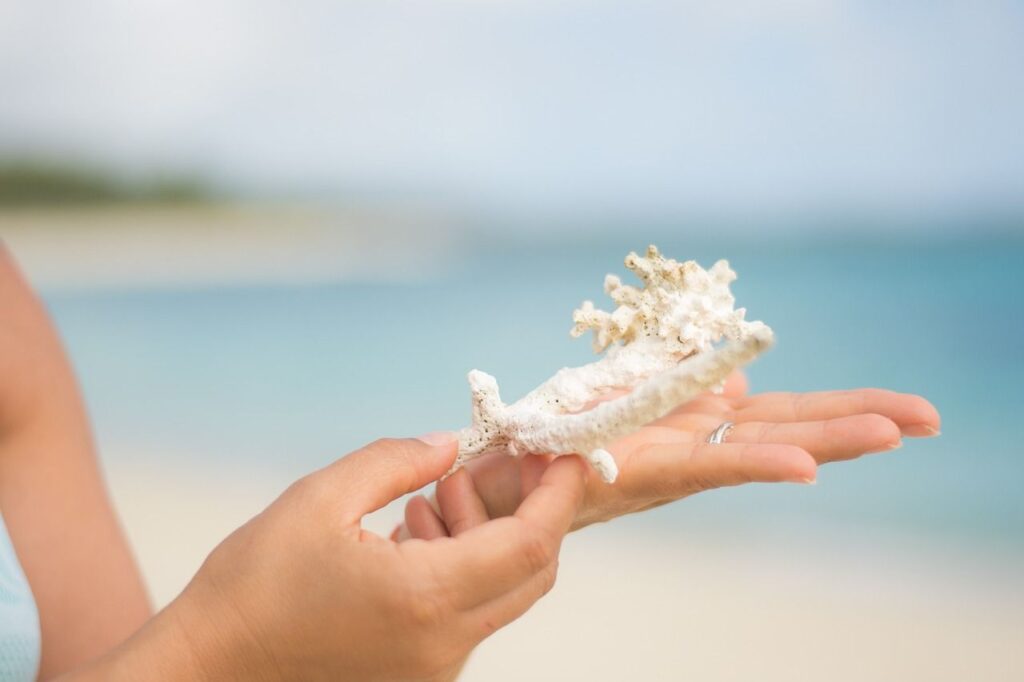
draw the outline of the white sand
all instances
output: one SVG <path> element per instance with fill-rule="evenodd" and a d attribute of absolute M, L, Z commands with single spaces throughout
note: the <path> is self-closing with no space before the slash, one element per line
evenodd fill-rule
<path fill-rule="evenodd" d="M 484 643 L 470 661 L 464 680 L 494 682 L 533 680 L 930 680 L 1022 680 L 1024 674 L 1024 585 L 1009 565 L 1003 570 L 989 557 L 958 557 L 936 547 L 850 548 L 839 537 L 819 544 L 806 538 L 780 538 L 776 544 L 708 532 L 697 537 L 675 537 L 669 532 L 651 532 L 632 519 L 585 530 L 566 541 L 557 588 L 522 619 Z M 177 471 L 169 463 L 166 470 L 143 472 L 123 465 L 110 473 L 111 486 L 155 599 L 161 605 L 175 596 L 218 540 L 271 501 L 288 482 L 230 472 L 204 478 Z M 394 507 L 368 519 L 369 528 L 386 533 L 400 516 Z"/>
<path fill-rule="evenodd" d="M 295 284 L 349 280 L 396 281 L 415 280 L 441 271 L 454 249 L 453 221 L 428 211 L 409 208 L 351 208 L 255 204 L 201 206 L 123 206 L 52 209 L 0 210 L 0 237 L 9 246 L 36 286 L 51 289 L 277 284 Z"/>
<path fill-rule="evenodd" d="M 522 619 L 480 646 L 463 679 L 482 682 L 537 680 L 829 680 L 1024 681 L 1024 589 L 1019 558 L 957 556 L 953 550 L 915 543 L 868 548 L 851 546 L 841 537 L 781 537 L 772 541 L 710 530 L 695 536 L 653 531 L 631 519 L 577 533 L 565 545 L 557 588 Z M 0 231 L 37 284 L 47 287 L 146 286 L 308 281 L 380 276 L 408 278 L 439 266 L 451 243 L 439 232 L 424 229 L 423 217 L 394 219 L 283 208 L 207 208 L 0 213 Z M 166 603 L 183 588 L 212 546 L 267 504 L 290 482 L 257 472 L 176 466 L 173 452 L 160 459 L 116 457 L 108 479 L 157 605 Z M 401 514 L 393 507 L 367 520 L 370 529 L 387 534 Z M 366 253 L 391 257 L 392 272 L 377 273 Z M 134 461 L 164 461 L 158 470 L 123 463 Z"/>

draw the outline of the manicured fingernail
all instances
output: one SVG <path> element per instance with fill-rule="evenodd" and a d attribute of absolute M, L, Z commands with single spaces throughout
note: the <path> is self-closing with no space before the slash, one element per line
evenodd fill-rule
<path fill-rule="evenodd" d="M 431 432 L 417 437 L 417 439 L 429 445 L 437 447 L 447 445 L 455 441 L 457 437 L 455 433 L 451 431 L 439 431 L 437 432 Z"/>
<path fill-rule="evenodd" d="M 810 485 L 817 485 L 817 479 L 815 478 L 804 477 L 806 478 L 801 478 L 798 482 L 803 484 Z"/>
<path fill-rule="evenodd" d="M 941 431 L 927 424 L 912 424 L 903 428 L 903 433 L 908 436 L 915 437 L 933 437 L 941 435 Z"/>

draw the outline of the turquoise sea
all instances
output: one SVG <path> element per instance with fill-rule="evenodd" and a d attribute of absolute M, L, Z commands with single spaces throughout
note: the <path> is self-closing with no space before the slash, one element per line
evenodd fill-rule
<path fill-rule="evenodd" d="M 799 234 L 696 236 L 684 230 L 632 230 L 613 235 L 468 237 L 451 263 L 423 282 L 340 282 L 331 285 L 44 291 L 80 373 L 108 465 L 131 456 L 134 466 L 166 469 L 168 462 L 218 475 L 274 475 L 284 483 L 374 438 L 463 426 L 469 416 L 465 373 L 476 366 L 498 376 L 506 400 L 518 397 L 557 368 L 590 360 L 589 341 L 569 339 L 570 313 L 586 297 L 600 303 L 605 272 L 621 272 L 624 253 L 655 241 L 667 255 L 709 263 L 726 256 L 740 275 L 733 290 L 751 318 L 766 320 L 778 334 L 778 346 L 749 369 L 754 390 L 804 390 L 874 386 L 921 393 L 933 401 L 945 417 L 941 438 L 908 441 L 901 451 L 823 469 L 817 487 L 751 486 L 706 494 L 627 521 L 638 528 L 676 532 L 700 525 L 726 525 L 765 535 L 840 528 L 866 542 L 891 538 L 936 543 L 960 550 L 1024 553 L 1024 450 L 1019 432 L 1024 406 L 1024 233 L 1011 232 L 940 234 L 875 231 L 864 237 Z"/>

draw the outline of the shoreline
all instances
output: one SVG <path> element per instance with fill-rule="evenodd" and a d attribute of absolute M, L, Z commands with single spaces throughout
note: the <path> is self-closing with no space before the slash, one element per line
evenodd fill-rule
<path fill-rule="evenodd" d="M 198 288 L 210 286 L 265 284 L 312 284 L 342 281 L 417 281 L 440 271 L 452 257 L 458 233 L 442 215 L 410 208 L 353 208 L 295 204 L 222 204 L 204 205 L 134 205 L 44 209 L 30 208 L 0 210 L 0 239 L 10 248 L 35 286 L 47 291 L 131 288 Z"/>

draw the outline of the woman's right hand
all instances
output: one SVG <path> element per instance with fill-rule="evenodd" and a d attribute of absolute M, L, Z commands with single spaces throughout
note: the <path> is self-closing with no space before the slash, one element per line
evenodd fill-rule
<path fill-rule="evenodd" d="M 540 485 L 525 499 L 514 515 L 483 523 L 457 536 L 395 544 L 359 528 L 362 516 L 440 477 L 454 461 L 457 447 L 453 435 L 378 441 L 295 483 L 278 500 L 216 547 L 184 593 L 119 649 L 90 671 L 99 679 L 153 679 L 338 680 L 426 680 L 450 678 L 472 648 L 491 633 L 521 615 L 554 584 L 560 542 L 572 524 L 583 497 L 586 469 L 577 457 L 560 458 L 548 468 Z"/>

